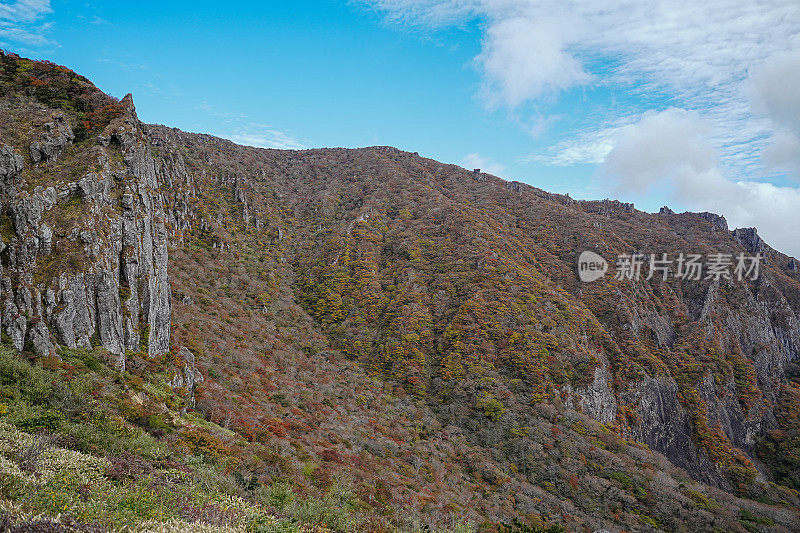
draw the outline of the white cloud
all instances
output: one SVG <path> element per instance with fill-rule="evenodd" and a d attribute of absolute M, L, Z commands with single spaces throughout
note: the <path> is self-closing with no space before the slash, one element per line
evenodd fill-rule
<path fill-rule="evenodd" d="M 656 0 L 648 3 L 637 0 L 407 0 L 374 0 L 366 2 L 387 14 L 387 20 L 435 28 L 476 20 L 483 29 L 483 51 L 475 58 L 483 76 L 486 101 L 492 106 L 505 105 L 512 107 L 584 83 L 611 85 L 647 98 L 671 98 L 674 105 L 697 110 L 713 122 L 713 141 L 724 163 L 744 174 L 758 174 L 759 153 L 767 144 L 774 129 L 770 121 L 753 119 L 745 84 L 749 71 L 774 56 L 800 50 L 800 3 L 795 0 L 755 0 L 743 3 L 736 0 Z M 797 85 L 783 84 L 787 90 Z"/>
<path fill-rule="evenodd" d="M 542 53 L 544 61 L 558 60 L 567 72 L 574 72 L 575 62 L 583 64 L 600 54 L 616 58 L 619 64 L 614 73 L 617 79 L 649 81 L 648 89 L 666 89 L 693 97 L 707 95 L 709 90 L 736 91 L 729 83 L 746 77 L 748 68 L 778 52 L 796 49 L 800 43 L 800 5 L 794 0 L 756 0 L 744 3 L 733 0 L 658 0 L 654 2 L 641 2 L 636 0 L 473 0 L 374 0 L 368 3 L 386 12 L 390 20 L 436 27 L 471 19 L 484 20 L 487 36 L 483 55 L 493 44 L 492 33 L 500 33 L 512 20 L 520 31 L 539 34 L 541 38 L 518 37 L 517 42 L 522 49 L 515 54 L 524 62 L 533 62 Z M 544 65 L 557 79 L 564 74 Z"/>
<path fill-rule="evenodd" d="M 762 151 L 762 157 L 764 164 L 768 167 L 777 171 L 784 171 L 791 177 L 795 179 L 800 179 L 800 138 L 796 135 L 789 131 L 784 130 L 782 131 L 777 131 L 773 136 L 770 144 Z"/>
<path fill-rule="evenodd" d="M 204 101 L 194 108 L 216 118 L 220 124 L 218 130 L 213 134 L 232 141 L 238 144 L 260 148 L 266 148 L 296 150 L 307 149 L 306 145 L 294 136 L 278 129 L 269 124 L 253 122 L 250 116 L 244 113 L 225 110 L 220 111 Z"/>
<path fill-rule="evenodd" d="M 690 177 L 707 173 L 717 165 L 714 151 L 708 142 L 709 127 L 697 114 L 681 109 L 672 108 L 662 112 L 646 112 L 638 123 L 617 130 L 613 138 L 608 141 L 614 145 L 603 160 L 601 167 L 603 171 L 614 176 L 619 180 L 618 186 L 621 190 L 644 191 L 652 184 L 672 179 L 680 182 Z"/>
<path fill-rule="evenodd" d="M 749 79 L 749 89 L 752 101 L 752 108 L 755 113 L 768 117 L 773 124 L 776 130 L 771 139 L 771 144 L 764 149 L 763 156 L 765 163 L 772 168 L 790 171 L 795 178 L 800 178 L 800 50 L 790 54 L 781 54 L 770 58 L 752 72 Z"/>
<path fill-rule="evenodd" d="M 757 227 L 760 235 L 773 247 L 795 257 L 800 257 L 800 241 L 795 221 L 800 207 L 800 189 L 793 187 L 776 186 L 770 183 L 748 182 L 737 182 L 725 186 L 722 194 L 717 194 L 709 204 L 712 210 L 724 213 L 730 222 L 738 227 Z"/>
<path fill-rule="evenodd" d="M 307 148 L 303 143 L 291 135 L 279 130 L 273 129 L 265 125 L 254 125 L 232 134 L 222 134 L 221 137 L 226 138 L 238 144 L 261 148 L 268 148 L 292 150 L 299 150 Z"/>
<path fill-rule="evenodd" d="M 463 158 L 460 165 L 470 170 L 478 168 L 483 172 L 504 178 L 507 168 L 503 165 L 495 162 L 488 158 L 476 153 L 470 153 Z"/>
<path fill-rule="evenodd" d="M 756 112 L 767 115 L 778 124 L 788 128 L 800 134 L 800 48 L 793 53 L 781 54 L 768 59 L 754 70 L 750 76 L 750 84 L 752 92 L 753 107 Z"/>
<path fill-rule="evenodd" d="M 386 14 L 388 21 L 410 24 L 421 24 L 433 27 L 437 27 L 458 22 L 468 16 L 476 13 L 476 9 L 480 7 L 480 2 L 471 0 L 361 0 L 360 3 L 368 6 L 372 6 Z"/>
<path fill-rule="evenodd" d="M 734 181 L 726 178 L 718 162 L 718 154 L 711 143 L 709 123 L 696 113 L 680 109 L 672 109 L 657 113 L 646 113 L 638 123 L 620 129 L 614 139 L 614 145 L 600 166 L 601 173 L 615 180 L 619 192 L 624 195 L 645 193 L 653 187 L 667 187 L 671 192 L 673 201 L 699 211 L 710 211 L 724 214 L 732 227 L 758 227 L 760 235 L 773 247 L 796 256 L 800 256 L 800 246 L 795 225 L 791 222 L 800 208 L 800 189 L 792 187 L 780 187 L 769 183 L 749 181 Z"/>
<path fill-rule="evenodd" d="M 606 126 L 598 130 L 590 130 L 580 133 L 576 136 L 549 147 L 542 153 L 533 154 L 520 159 L 524 162 L 536 162 L 551 166 L 571 166 L 577 164 L 597 164 L 602 163 L 607 155 L 614 148 L 614 137 L 627 126 Z"/>
<path fill-rule="evenodd" d="M 46 34 L 50 28 L 50 24 L 41 22 L 44 17 L 52 13 L 52 9 L 49 0 L 19 0 L 15 2 L 0 4 L 0 44 L 6 46 L 10 43 L 38 46 L 53 44 L 50 40 L 46 38 Z"/>
<path fill-rule="evenodd" d="M 52 13 L 49 0 L 19 0 L 13 3 L 6 3 L 0 4 L 0 20 L 5 20 L 13 22 L 32 22 L 38 19 L 44 15 Z"/>
<path fill-rule="evenodd" d="M 528 100 L 587 82 L 590 78 L 577 59 L 565 51 L 559 23 L 555 21 L 532 20 L 524 17 L 516 17 L 497 22 L 489 27 L 483 45 L 483 52 L 476 58 L 486 77 L 486 96 L 490 106 L 505 105 L 515 107 Z"/>

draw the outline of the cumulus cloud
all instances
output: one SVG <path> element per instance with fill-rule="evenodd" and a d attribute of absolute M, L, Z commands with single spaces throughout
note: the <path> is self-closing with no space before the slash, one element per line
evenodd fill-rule
<path fill-rule="evenodd" d="M 712 170 L 716 164 L 714 151 L 707 141 L 710 130 L 707 125 L 697 114 L 681 109 L 672 108 L 662 112 L 647 112 L 638 123 L 624 127 L 615 132 L 612 148 L 604 158 L 602 164 L 602 170 L 618 179 L 618 188 L 641 193 L 654 183 L 670 180 L 681 182 L 692 177 L 705 174 Z"/>
<path fill-rule="evenodd" d="M 46 36 L 51 24 L 42 22 L 43 17 L 52 13 L 52 9 L 49 0 L 19 0 L 15 2 L 0 4 L 0 44 L 7 46 L 13 43 L 36 46 L 52 44 Z"/>
<path fill-rule="evenodd" d="M 515 107 L 528 100 L 587 82 L 590 78 L 579 61 L 565 50 L 558 21 L 534 21 L 524 17 L 516 17 L 497 22 L 488 29 L 482 52 L 477 59 L 486 76 L 486 96 L 491 106 L 505 105 Z"/>
<path fill-rule="evenodd" d="M 478 153 L 469 153 L 461 160 L 461 165 L 466 168 L 471 170 L 477 168 L 481 169 L 481 171 L 500 177 L 504 177 L 507 169 L 504 165 L 495 162 L 488 158 L 483 156 Z"/>
<path fill-rule="evenodd" d="M 795 53 L 781 54 L 770 58 L 761 65 L 754 69 L 749 78 L 749 88 L 754 112 L 769 118 L 775 126 L 776 130 L 772 138 L 772 143 L 763 151 L 764 162 L 771 167 L 792 172 L 795 178 L 800 178 L 800 48 Z"/>
<path fill-rule="evenodd" d="M 782 187 L 763 182 L 729 180 L 719 164 L 719 157 L 710 140 L 710 124 L 696 113 L 680 109 L 670 109 L 659 113 L 646 113 L 638 123 L 620 129 L 613 140 L 614 145 L 599 167 L 602 174 L 614 180 L 619 191 L 624 194 L 643 193 L 654 187 L 667 187 L 671 192 L 673 200 L 695 210 L 723 213 L 733 227 L 758 227 L 760 233 L 771 245 L 784 252 L 800 257 L 800 242 L 797 238 L 797 230 L 792 221 L 800 205 L 800 190 L 792 187 Z"/>
<path fill-rule="evenodd" d="M 750 77 L 754 110 L 768 116 L 777 123 L 800 134 L 800 47 L 797 51 L 772 57 L 754 69 Z"/>

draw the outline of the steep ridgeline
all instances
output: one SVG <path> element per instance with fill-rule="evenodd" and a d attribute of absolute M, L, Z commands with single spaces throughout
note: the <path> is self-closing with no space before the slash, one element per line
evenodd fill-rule
<path fill-rule="evenodd" d="M 0 280 L 3 341 L 19 350 L 57 356 L 59 347 L 103 346 L 122 370 L 129 352 L 161 355 L 177 345 L 192 347 L 205 374 L 225 365 L 242 371 L 214 371 L 198 394 L 198 409 L 215 421 L 253 438 L 293 438 L 314 450 L 325 437 L 342 453 L 363 453 L 379 462 L 355 462 L 350 474 L 367 478 L 386 506 L 468 510 L 478 518 L 495 520 L 547 511 L 575 527 L 595 526 L 649 528 L 716 527 L 715 517 L 743 504 L 703 505 L 648 448 L 661 453 L 695 479 L 745 497 L 797 506 L 799 434 L 800 274 L 797 261 L 769 248 L 752 228 L 729 231 L 725 219 L 709 213 L 644 213 L 618 201 L 584 202 L 386 147 L 292 151 L 262 150 L 138 121 L 130 95 L 118 103 L 66 68 L 3 54 L 0 93 Z M 661 279 L 578 281 L 574 264 L 583 250 L 594 251 L 613 263 L 618 254 L 764 253 L 761 277 L 754 281 Z M 407 443 L 395 437 L 358 444 L 355 436 L 375 431 L 377 423 L 361 411 L 330 411 L 340 426 L 334 429 L 310 411 L 318 392 L 335 386 L 302 377 L 312 363 L 327 372 L 378 377 L 387 385 L 398 408 L 359 399 L 358 409 L 372 409 L 414 435 Z M 276 412 L 274 383 L 253 385 L 273 362 L 301 408 Z M 773 520 L 790 529 L 798 524 L 792 507 L 775 507 Z M 424 484 L 425 500 L 400 496 L 402 485 Z M 378 481 L 368 478 L 370 469 L 391 469 L 394 461 L 408 461 Z M 277 412 L 306 419 L 276 429 Z M 664 501 L 695 508 L 678 517 Z M 431 463 L 462 477 L 452 482 Z M 628 467 L 640 470 L 641 480 L 622 473 Z"/>

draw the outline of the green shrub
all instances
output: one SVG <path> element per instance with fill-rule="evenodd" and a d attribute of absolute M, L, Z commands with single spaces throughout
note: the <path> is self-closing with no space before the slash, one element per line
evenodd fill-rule
<path fill-rule="evenodd" d="M 52 373 L 40 367 L 31 364 L 7 348 L 0 348 L 0 397 L 13 400 L 24 400 L 31 404 L 37 405 L 45 403 L 53 393 L 53 380 L 56 376 Z"/>
<path fill-rule="evenodd" d="M 476 407 L 482 411 L 488 417 L 495 421 L 499 420 L 505 410 L 504 405 L 492 395 L 488 393 L 482 393 L 476 402 Z"/>
<path fill-rule="evenodd" d="M 290 485 L 283 481 L 279 481 L 264 489 L 260 500 L 266 505 L 274 508 L 283 513 L 291 505 L 295 502 L 295 496 Z"/>
<path fill-rule="evenodd" d="M 289 519 L 276 520 L 276 519 L 268 515 L 262 515 L 257 517 L 248 525 L 247 530 L 253 533 L 301 533 L 301 529 L 293 520 Z"/>
<path fill-rule="evenodd" d="M 684 493 L 694 502 L 697 507 L 706 510 L 711 510 L 720 507 L 719 504 L 705 495 L 695 490 L 687 489 Z"/>
<path fill-rule="evenodd" d="M 59 429 L 65 417 L 59 412 L 48 409 L 43 410 L 39 410 L 34 414 L 14 417 L 14 424 L 19 428 L 28 432 L 33 432 L 37 430 L 43 429 L 51 431 L 55 431 Z"/>
<path fill-rule="evenodd" d="M 0 496 L 12 500 L 16 500 L 23 496 L 25 485 L 23 478 L 17 475 L 3 471 L 1 466 L 0 468 Z"/>

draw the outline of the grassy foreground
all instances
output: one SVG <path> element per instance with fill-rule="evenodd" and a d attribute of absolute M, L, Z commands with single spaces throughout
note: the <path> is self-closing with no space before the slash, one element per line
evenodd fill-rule
<path fill-rule="evenodd" d="M 103 351 L 61 350 L 62 360 L 32 361 L 0 347 L 0 530 L 16 531 L 212 531 L 307 532 L 372 530 L 370 510 L 349 491 L 345 482 L 335 482 L 323 496 L 296 495 L 291 482 L 278 479 L 264 484 L 253 473 L 269 461 L 268 451 L 257 444 L 246 443 L 233 432 L 184 411 L 182 391 L 173 391 L 167 384 L 175 367 L 168 359 L 140 365 L 140 374 L 115 371 L 105 365 Z M 453 523 L 454 531 L 470 531 L 472 527 Z"/>

